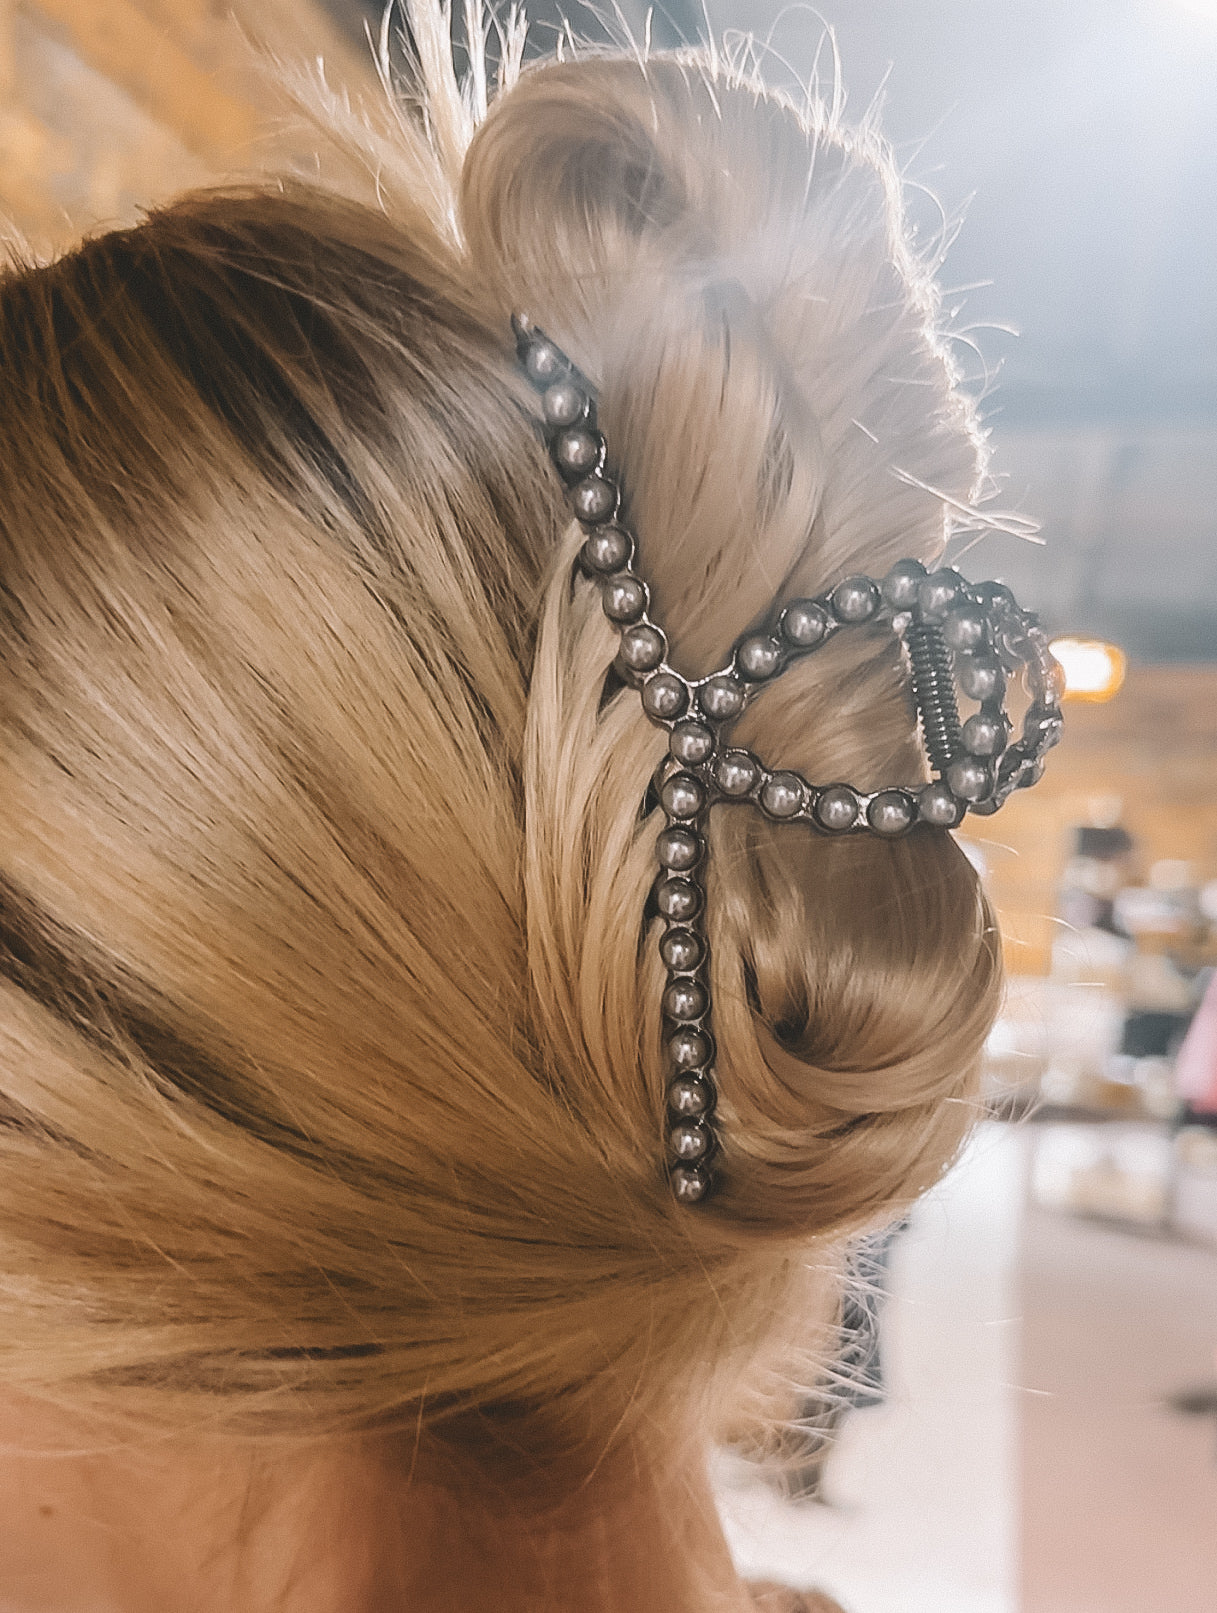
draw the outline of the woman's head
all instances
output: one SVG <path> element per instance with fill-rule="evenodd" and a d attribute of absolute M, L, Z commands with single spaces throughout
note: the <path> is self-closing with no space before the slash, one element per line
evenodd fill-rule
<path fill-rule="evenodd" d="M 742 813 L 714 817 L 708 903 L 724 1149 L 720 1192 L 694 1211 L 675 1204 L 663 1173 L 662 974 L 647 909 L 658 823 L 645 798 L 665 740 L 610 674 L 616 644 L 578 554 L 514 359 L 509 314 L 530 312 L 596 382 L 648 579 L 681 668 L 702 673 L 780 602 L 910 554 L 933 560 L 981 472 L 977 430 L 936 331 L 937 303 L 907 244 L 891 163 L 881 147 L 693 59 L 560 63 L 529 71 L 499 98 L 464 153 L 450 84 L 432 84 L 428 129 L 405 122 L 381 212 L 298 183 L 194 196 L 0 286 L 0 1028 L 1 1378 L 78 1407 L 294 1433 L 480 1414 L 532 1450 L 662 1428 L 695 1406 L 718 1411 L 805 1298 L 808 1261 L 830 1270 L 846 1238 L 899 1212 L 951 1159 L 971 1119 L 975 1066 L 998 989 L 997 941 L 971 866 L 943 833 L 834 843 Z M 914 720 L 891 637 L 861 629 L 764 690 L 737 731 L 775 762 L 866 786 L 920 776 Z"/>

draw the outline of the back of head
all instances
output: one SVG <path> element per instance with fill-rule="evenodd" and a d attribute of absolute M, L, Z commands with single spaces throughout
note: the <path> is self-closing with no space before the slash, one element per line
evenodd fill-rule
<path fill-rule="evenodd" d="M 1 1378 L 76 1406 L 290 1432 L 501 1414 L 535 1451 L 629 1435 L 726 1402 L 803 1298 L 808 1260 L 902 1210 L 951 1160 L 971 1120 L 975 1069 L 999 980 L 993 925 L 969 864 L 945 832 L 832 841 L 743 812 L 714 816 L 708 899 L 723 1141 L 722 1189 L 695 1211 L 674 1203 L 663 1170 L 662 972 L 647 907 L 658 819 L 646 797 L 665 739 L 610 673 L 617 643 L 588 581 L 513 356 L 509 314 L 526 310 L 594 380 L 657 609 L 683 670 L 704 673 L 781 602 L 911 554 L 933 561 L 981 472 L 977 430 L 936 330 L 937 302 L 905 235 L 893 167 L 882 146 L 693 56 L 645 61 L 592 58 L 531 68 L 497 98 L 467 148 L 450 78 L 438 72 L 428 114 L 380 152 L 383 212 L 299 183 L 196 195 L 0 286 L 0 1092 Z M 791 670 L 751 704 L 738 733 L 778 763 L 865 787 L 922 776 L 914 717 L 891 635 L 863 628 Z"/>

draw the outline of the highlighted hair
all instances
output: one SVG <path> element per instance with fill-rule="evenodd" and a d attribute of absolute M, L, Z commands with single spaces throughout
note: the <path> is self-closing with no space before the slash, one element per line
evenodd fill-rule
<path fill-rule="evenodd" d="M 662 971 L 647 910 L 658 818 L 642 805 L 665 738 L 609 676 L 616 638 L 573 563 L 578 549 L 514 362 L 509 312 L 527 309 L 595 381 L 658 612 L 684 670 L 701 673 L 780 601 L 912 553 L 932 562 L 982 471 L 977 426 L 938 334 L 935 292 L 908 248 L 891 158 L 817 108 L 801 113 L 703 56 L 549 63 L 509 77 L 481 123 L 458 92 L 436 14 L 417 9 L 427 113 L 386 136 L 323 112 L 329 146 L 375 169 L 383 208 L 293 182 L 195 195 L 0 284 L 0 1274 L 0 1380 L 78 1406 L 299 1433 L 512 1407 L 541 1441 L 652 1426 L 690 1402 L 719 1411 L 804 1301 L 808 1264 L 831 1267 L 845 1238 L 899 1213 L 953 1158 L 973 1116 L 976 1065 L 1000 986 L 995 927 L 970 865 L 946 834 L 833 842 L 744 813 L 715 816 L 708 903 L 725 1156 L 721 1191 L 696 1212 L 673 1204 L 663 1168 Z M 860 628 L 760 693 L 737 733 L 774 762 L 869 786 L 919 774 L 913 718 L 891 635 Z"/>

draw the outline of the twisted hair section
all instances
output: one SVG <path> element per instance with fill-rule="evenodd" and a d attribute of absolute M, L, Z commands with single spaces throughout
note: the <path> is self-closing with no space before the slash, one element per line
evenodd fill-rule
<path fill-rule="evenodd" d="M 682 669 L 708 670 L 747 626 L 848 572 L 941 553 L 947 510 L 969 504 L 983 469 L 977 428 L 938 336 L 933 289 L 906 247 L 893 165 L 876 140 L 791 108 L 700 58 L 583 61 L 530 68 L 500 93 L 472 139 L 429 12 L 418 11 L 432 60 L 427 118 L 377 132 L 332 106 L 316 112 L 338 190 L 291 181 L 196 195 L 43 266 L 14 266 L 0 291 L 0 978 L 0 1376 L 32 1392 L 148 1420 L 198 1417 L 297 1434 L 511 1407 L 535 1441 L 619 1437 L 693 1404 L 715 1415 L 805 1305 L 808 1269 L 828 1270 L 843 1239 L 900 1211 L 952 1158 L 972 1119 L 976 1063 L 1000 982 L 993 923 L 968 861 L 945 834 L 840 844 L 724 809 L 713 818 L 709 916 L 725 1158 L 722 1190 L 694 1217 L 672 1203 L 663 1168 L 662 973 L 648 909 L 658 822 L 646 795 L 664 740 L 611 673 L 616 640 L 586 579 L 513 354 L 509 312 L 531 310 L 593 380 L 655 602 Z M 757 695 L 738 732 L 776 762 L 867 785 L 921 775 L 904 674 L 886 631 L 857 630 Z M 375 172 L 381 207 L 360 200 L 359 166 Z"/>
<path fill-rule="evenodd" d="M 879 571 L 907 552 L 933 563 L 945 543 L 945 509 L 968 506 L 983 473 L 983 445 L 936 329 L 935 292 L 907 249 L 891 162 L 871 135 L 849 136 L 822 114 L 801 118 L 748 85 L 712 81 L 698 62 L 583 62 L 526 77 L 476 135 L 465 170 L 463 204 L 470 254 L 500 306 L 533 309 L 599 388 L 599 416 L 620 476 L 643 570 L 681 670 L 697 676 L 720 664 L 736 637 L 853 570 Z M 968 862 L 949 837 L 919 830 L 905 846 L 837 844 L 721 808 L 712 818 L 708 909 L 726 1171 L 713 1216 L 732 1230 L 795 1236 L 860 1224 L 934 1179 L 970 1124 L 973 1072 L 1000 978 L 993 922 Z M 605 688 L 612 646 L 591 584 L 571 582 L 569 545 L 551 572 L 530 702 L 526 768 L 530 946 L 550 1037 L 569 1065 L 644 1075 L 650 1113 L 662 1113 L 661 971 L 653 943 L 641 948 L 639 975 L 613 976 L 605 955 L 625 956 L 653 866 L 653 818 L 631 825 L 629 809 L 664 750 L 629 689 Z M 923 778 L 904 670 L 888 635 L 875 630 L 794 667 L 758 695 L 737 730 L 740 741 L 781 765 L 869 786 Z M 614 1084 L 593 1124 L 609 1129 L 630 1095 Z M 638 1059 L 629 1038 L 644 1026 Z"/>

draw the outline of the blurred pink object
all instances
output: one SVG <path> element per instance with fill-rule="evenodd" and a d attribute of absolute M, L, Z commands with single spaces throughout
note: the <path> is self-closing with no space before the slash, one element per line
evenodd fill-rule
<path fill-rule="evenodd" d="M 1187 1032 L 1176 1059 L 1175 1070 L 1176 1089 L 1179 1097 L 1187 1101 L 1193 1110 L 1217 1114 L 1217 973 L 1215 973 Z"/>

